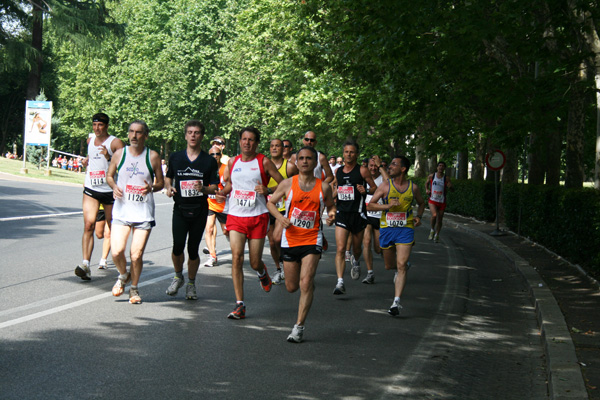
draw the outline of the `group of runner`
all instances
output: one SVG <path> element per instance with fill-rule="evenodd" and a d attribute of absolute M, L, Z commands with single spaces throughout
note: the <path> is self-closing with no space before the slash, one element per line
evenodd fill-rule
<path fill-rule="evenodd" d="M 230 242 L 232 257 L 232 279 L 236 301 L 228 319 L 245 319 L 244 284 L 244 249 L 248 244 L 249 262 L 265 292 L 270 292 L 272 284 L 284 283 L 289 292 L 300 291 L 297 321 L 286 340 L 293 342 L 302 342 L 305 321 L 313 300 L 315 272 L 322 253 L 328 246 L 323 233 L 323 222 L 335 226 L 337 283 L 333 295 L 345 295 L 344 275 L 347 249 L 351 246 L 351 277 L 358 280 L 361 274 L 360 257 L 364 245 L 367 274 L 363 283 L 374 283 L 372 244 L 376 253 L 382 252 L 386 269 L 396 269 L 394 302 L 387 312 L 397 316 L 401 309 L 400 298 L 405 285 L 408 260 L 414 240 L 414 227 L 420 225 L 425 204 L 418 187 L 406 177 L 411 163 L 405 156 L 394 156 L 386 170 L 379 156 L 370 157 L 367 167 L 358 163 L 359 146 L 354 140 L 343 143 L 343 157 L 330 165 L 325 155 L 315 149 L 318 140 L 312 130 L 305 133 L 302 148 L 295 154 L 290 140 L 273 139 L 270 143 L 270 159 L 257 151 L 262 132 L 253 127 L 242 128 L 238 134 L 241 154 L 228 159 L 223 153 L 226 141 L 220 137 L 213 138 L 209 154 L 200 148 L 206 130 L 199 120 L 188 121 L 184 128 L 186 149 L 171 154 L 164 178 L 159 155 L 145 146 L 150 131 L 144 121 L 133 121 L 128 130 L 129 146 L 108 133 L 109 117 L 99 112 L 92 117 L 94 134 L 89 140 L 86 177 L 83 200 L 84 230 L 82 241 L 83 263 L 75 268 L 75 274 L 85 280 L 91 280 L 90 261 L 94 243 L 93 234 L 99 206 L 103 205 L 114 263 L 120 273 L 111 293 L 120 297 L 130 281 L 129 303 L 142 303 L 138 285 L 143 265 L 143 252 L 155 222 L 153 192 L 162 190 L 174 200 L 172 219 L 172 259 L 175 275 L 166 292 L 173 297 L 185 285 L 186 299 L 198 299 L 195 282 L 200 263 L 199 247 L 204 232 L 206 239 L 207 266 L 215 266 L 217 262 L 216 237 L 216 220 Z M 439 169 L 427 183 L 437 204 L 433 239 L 438 242 L 445 200 L 439 196 L 440 178 L 444 186 L 441 195 L 451 186 L 450 181 L 436 174 L 444 169 Z M 267 236 L 276 269 L 272 280 L 262 259 L 264 243 Z M 132 237 L 131 250 L 131 266 L 128 272 L 124 251 L 130 233 Z M 188 277 L 187 286 L 183 274 L 186 243 Z M 413 215 L 413 200 L 418 204 L 417 214 Z"/>

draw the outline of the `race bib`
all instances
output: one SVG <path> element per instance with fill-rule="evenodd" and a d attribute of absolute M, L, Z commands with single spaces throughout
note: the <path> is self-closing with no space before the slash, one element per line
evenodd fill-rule
<path fill-rule="evenodd" d="M 181 197 L 198 197 L 203 196 L 203 193 L 195 188 L 196 183 L 201 181 L 197 180 L 186 180 L 184 181 L 180 181 L 180 191 Z"/>
<path fill-rule="evenodd" d="M 92 187 L 93 186 L 98 186 L 102 185 L 106 183 L 106 171 L 102 170 L 98 171 L 90 171 L 89 174 L 90 179 Z"/>
<path fill-rule="evenodd" d="M 143 193 L 146 188 L 145 186 L 126 185 L 124 193 L 124 199 L 128 201 L 141 203 L 147 201 L 147 196 L 143 194 Z"/>
<path fill-rule="evenodd" d="M 354 192 L 354 187 L 352 186 L 338 186 L 338 199 L 342 201 L 353 201 L 355 197 Z"/>
<path fill-rule="evenodd" d="M 386 215 L 386 221 L 387 227 L 404 227 L 406 226 L 407 214 L 406 212 L 387 212 Z"/>
<path fill-rule="evenodd" d="M 241 207 L 254 207 L 256 202 L 256 191 L 239 190 L 237 189 L 233 191 L 232 196 L 231 197 L 234 203 Z"/>
<path fill-rule="evenodd" d="M 310 229 L 314 228 L 317 214 L 315 211 L 304 211 L 297 208 L 294 208 L 293 212 L 292 210 L 290 221 L 294 226 L 305 229 Z"/>
<path fill-rule="evenodd" d="M 430 197 L 431 200 L 437 202 L 443 202 L 444 198 L 444 191 L 442 190 L 433 190 Z"/>

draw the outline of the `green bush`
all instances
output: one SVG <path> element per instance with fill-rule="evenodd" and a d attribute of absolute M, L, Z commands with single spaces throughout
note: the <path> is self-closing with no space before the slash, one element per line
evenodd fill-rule
<path fill-rule="evenodd" d="M 448 192 L 447 196 L 448 200 L 447 211 L 453 213 L 476 218 L 477 219 L 487 221 L 494 221 L 496 214 L 496 206 L 494 200 L 495 190 L 493 182 L 462 180 L 452 180 L 454 190 Z"/>
<path fill-rule="evenodd" d="M 517 184 L 507 184 L 503 186 L 502 197 L 505 224 L 513 231 L 519 231 L 524 236 L 548 248 L 572 262 L 579 264 L 595 276 L 600 276 L 600 192 L 594 189 L 567 189 L 563 187 L 532 186 Z M 521 218 L 519 223 L 519 212 Z"/>

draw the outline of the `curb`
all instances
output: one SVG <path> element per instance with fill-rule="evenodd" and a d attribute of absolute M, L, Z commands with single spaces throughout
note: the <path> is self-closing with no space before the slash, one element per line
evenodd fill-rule
<path fill-rule="evenodd" d="M 485 240 L 502 253 L 514 266 L 529 287 L 529 294 L 532 302 L 535 306 L 537 319 L 545 352 L 549 394 L 551 399 L 557 400 L 568 399 L 589 399 L 576 354 L 574 345 L 563 315 L 552 293 L 546 286 L 543 280 L 534 268 L 525 260 L 508 247 L 490 236 L 479 231 L 472 229 L 457 222 L 451 221 L 456 227 Z"/>

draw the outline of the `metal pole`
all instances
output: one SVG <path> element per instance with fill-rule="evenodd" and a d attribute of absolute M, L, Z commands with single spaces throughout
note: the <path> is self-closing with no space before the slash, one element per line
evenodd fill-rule
<path fill-rule="evenodd" d="M 499 208 L 498 187 L 498 180 L 499 182 L 498 170 L 495 170 L 495 191 L 496 213 L 496 228 L 492 233 L 491 231 L 490 235 L 495 236 L 500 236 L 505 234 L 499 229 Z"/>

